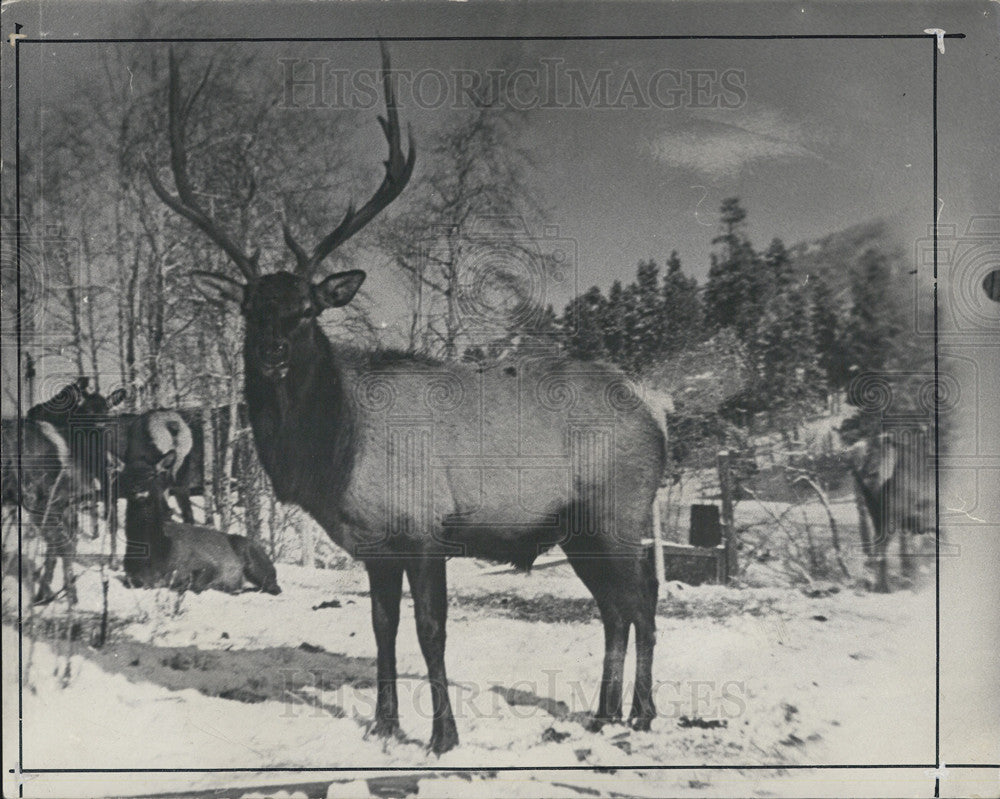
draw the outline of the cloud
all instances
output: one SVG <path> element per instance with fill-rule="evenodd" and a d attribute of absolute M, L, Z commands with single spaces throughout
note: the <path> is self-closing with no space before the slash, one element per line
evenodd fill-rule
<path fill-rule="evenodd" d="M 780 112 L 770 109 L 760 109 L 750 112 L 746 111 L 720 119 L 721 114 L 692 116 L 679 130 L 666 132 L 651 143 L 651 150 L 655 158 L 666 165 L 695 171 L 714 179 L 737 176 L 744 167 L 763 162 L 802 159 L 825 160 L 810 147 L 815 137 L 809 133 L 803 124 L 789 119 Z"/>

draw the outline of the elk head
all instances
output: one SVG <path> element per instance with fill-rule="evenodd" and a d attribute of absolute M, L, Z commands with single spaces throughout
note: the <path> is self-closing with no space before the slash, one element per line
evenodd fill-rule
<path fill-rule="evenodd" d="M 160 458 L 156 463 L 152 464 L 142 461 L 138 461 L 126 464 L 118 458 L 114 460 L 114 469 L 119 472 L 119 488 L 124 496 L 143 499 L 154 493 L 163 494 L 168 486 L 171 478 L 171 472 L 176 460 L 176 452 L 172 450 Z"/>
<path fill-rule="evenodd" d="M 188 177 L 184 131 L 188 115 L 198 90 L 188 99 L 181 98 L 178 66 L 172 50 L 169 62 L 169 130 L 171 165 L 177 195 L 171 194 L 159 180 L 152 165 L 146 167 L 153 190 L 166 205 L 196 225 L 229 256 L 242 275 L 242 281 L 220 273 L 193 271 L 202 291 L 239 305 L 246 322 L 247 365 L 269 381 L 284 381 L 295 357 L 309 358 L 310 344 L 318 333 L 317 317 L 327 309 L 343 306 L 352 300 L 367 275 L 359 269 L 336 273 L 314 282 L 318 265 L 339 246 L 364 227 L 401 193 L 412 175 L 416 153 L 411 131 L 408 137 L 408 154 L 403 153 L 397 108 L 390 78 L 388 50 L 381 44 L 382 74 L 387 116 L 378 118 L 389 147 L 382 183 L 367 202 L 357 209 L 351 204 L 339 224 L 309 252 L 296 241 L 287 223 L 283 225 L 283 240 L 296 259 L 295 270 L 261 274 L 258 249 L 248 256 L 200 205 Z"/>
<path fill-rule="evenodd" d="M 76 381 L 65 386 L 52 397 L 44 402 L 31 408 L 27 413 L 27 418 L 33 421 L 47 421 L 56 425 L 64 424 L 73 417 L 88 417 L 107 416 L 113 408 L 126 399 L 127 391 L 123 388 L 116 389 L 106 398 L 93 388 L 88 377 L 81 376 Z"/>

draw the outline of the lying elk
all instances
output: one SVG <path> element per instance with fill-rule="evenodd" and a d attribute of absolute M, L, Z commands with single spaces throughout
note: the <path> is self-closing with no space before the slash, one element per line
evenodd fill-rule
<path fill-rule="evenodd" d="M 2 420 L 2 502 L 4 506 L 20 506 L 26 515 L 30 527 L 38 531 L 46 546 L 44 565 L 38 584 L 35 602 L 48 602 L 55 597 L 51 584 L 57 554 L 62 559 L 65 591 L 70 602 L 76 601 L 73 561 L 76 552 L 77 508 L 83 501 L 94 500 L 98 485 L 81 470 L 71 457 L 67 443 L 53 425 L 45 422 Z"/>
<path fill-rule="evenodd" d="M 874 540 L 865 543 L 866 554 L 874 559 L 877 570 L 875 591 L 889 592 L 888 565 L 888 546 L 893 536 L 899 535 L 901 574 L 908 581 L 914 573 L 909 538 L 934 529 L 933 506 L 933 467 L 925 430 L 913 427 L 886 430 L 857 445 L 851 469 L 856 489 L 871 519 L 874 530 Z"/>
<path fill-rule="evenodd" d="M 48 400 L 30 408 L 25 417 L 32 421 L 50 423 L 68 443 L 72 459 L 85 476 L 99 481 L 101 498 L 112 537 L 117 532 L 117 511 L 115 485 L 115 470 L 108 468 L 108 463 L 142 461 L 155 464 L 168 452 L 175 452 L 178 458 L 172 474 L 174 483 L 178 482 L 180 470 L 192 448 L 192 437 L 190 429 L 178 411 L 160 409 L 137 414 L 111 414 L 112 409 L 126 398 L 125 389 L 118 389 L 106 398 L 90 388 L 89 379 L 81 376 Z"/>
<path fill-rule="evenodd" d="M 123 466 L 119 480 L 121 490 L 127 500 L 125 569 L 128 584 L 134 587 L 164 586 L 198 592 L 210 588 L 232 593 L 239 592 L 246 580 L 260 590 L 273 594 L 280 593 L 273 564 L 259 545 L 238 535 L 227 535 L 214 529 L 171 521 L 162 496 L 172 479 L 172 470 L 176 461 L 176 453 L 169 452 L 154 464 L 140 460 Z"/>
<path fill-rule="evenodd" d="M 244 318 L 245 397 L 257 450 L 279 500 L 300 505 L 321 524 L 334 542 L 365 563 L 369 576 L 378 671 L 374 733 L 387 736 L 399 731 L 395 647 L 404 572 L 413 594 L 418 637 L 428 670 L 434 712 L 430 748 L 439 754 L 457 745 L 458 736 L 448 696 L 444 655 L 447 602 L 445 558 L 456 555 L 482 557 L 529 568 L 537 556 L 558 543 L 597 601 L 605 629 L 604 667 L 596 724 L 621 719 L 623 668 L 630 627 L 636 630 L 637 674 L 630 718 L 638 729 L 648 729 L 653 716 L 652 671 L 657 584 L 651 552 L 641 544 L 652 528 L 652 503 L 665 466 L 665 446 L 660 427 L 617 370 L 552 358 L 489 371 L 395 353 L 366 353 L 332 345 L 317 322 L 324 311 L 350 303 L 366 276 L 355 269 L 312 281 L 321 262 L 389 205 L 408 184 L 416 157 L 411 133 L 405 156 L 384 46 L 382 72 L 387 114 L 379 120 L 389 148 L 382 183 L 363 207 L 350 207 L 341 222 L 309 253 L 284 225 L 284 239 L 297 261 L 297 270 L 262 274 L 256 253 L 248 256 L 200 205 L 187 173 L 184 132 L 191 101 L 181 97 L 178 65 L 171 54 L 169 101 L 170 160 L 177 196 L 165 189 L 151 164 L 147 171 L 154 191 L 167 206 L 193 223 L 228 255 L 242 273 L 242 282 L 218 273 L 198 272 L 202 289 L 237 303 Z"/>

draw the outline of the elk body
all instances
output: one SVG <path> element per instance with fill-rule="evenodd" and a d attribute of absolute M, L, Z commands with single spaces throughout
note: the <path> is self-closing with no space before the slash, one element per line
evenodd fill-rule
<path fill-rule="evenodd" d="M 340 546 L 365 563 L 369 576 L 378 670 L 375 733 L 388 736 L 398 730 L 395 645 L 404 572 L 413 595 L 418 637 L 428 670 L 434 713 L 430 747 L 440 754 L 459 742 L 448 695 L 444 655 L 447 606 L 445 560 L 451 556 L 483 557 L 528 568 L 542 551 L 559 544 L 599 605 L 605 632 L 605 654 L 597 722 L 621 719 L 623 669 L 630 628 L 635 627 L 637 666 L 631 717 L 637 728 L 647 729 L 653 717 L 652 670 L 657 583 L 650 550 L 641 544 L 652 527 L 652 504 L 666 462 L 660 426 L 617 371 L 604 367 L 550 358 L 522 361 L 505 369 L 476 369 L 398 353 L 366 353 L 332 345 L 317 323 L 322 312 L 350 303 L 366 275 L 357 269 L 312 280 L 319 263 L 396 198 L 409 180 L 416 155 L 411 137 L 405 157 L 383 47 L 383 73 L 387 115 L 379 120 L 390 146 L 384 180 L 361 209 L 350 208 L 340 224 L 308 254 L 285 227 L 284 236 L 297 261 L 297 270 L 261 275 L 256 256 L 249 256 L 201 209 L 185 170 L 184 125 L 190 103 L 180 97 L 177 63 L 170 57 L 169 136 L 176 197 L 161 184 L 153 167 L 147 170 L 154 190 L 168 206 L 191 221 L 225 251 L 241 271 L 243 280 L 201 272 L 201 281 L 240 305 L 245 322 L 245 396 L 257 450 L 278 498 L 305 508 Z"/>
<path fill-rule="evenodd" d="M 67 443 L 53 425 L 46 422 L 2 420 L 2 502 L 4 506 L 20 506 L 26 515 L 31 528 L 36 529 L 45 542 L 46 552 L 35 598 L 38 603 L 54 599 L 51 583 L 57 555 L 62 558 L 65 589 L 70 602 L 76 601 L 73 565 L 77 541 L 77 508 L 82 502 L 95 499 L 97 486 L 71 457 Z"/>
<path fill-rule="evenodd" d="M 167 587 L 198 592 L 211 588 L 231 593 L 241 591 L 245 578 L 260 590 L 274 594 L 280 593 L 273 565 L 260 546 L 239 536 L 230 536 L 212 528 L 173 522 L 163 500 L 163 493 L 169 484 L 176 455 L 171 452 L 154 465 L 141 461 L 127 464 L 121 472 L 120 487 L 127 500 L 125 570 L 128 582 L 132 587 Z"/>

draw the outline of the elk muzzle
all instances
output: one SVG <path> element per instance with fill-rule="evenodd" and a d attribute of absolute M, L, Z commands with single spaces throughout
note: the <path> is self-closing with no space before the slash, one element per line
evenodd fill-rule
<path fill-rule="evenodd" d="M 286 339 L 275 339 L 262 344 L 258 348 L 258 356 L 262 374 L 266 379 L 274 381 L 283 380 L 287 376 L 289 369 L 290 345 Z"/>

